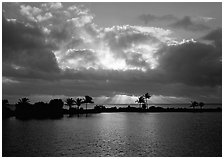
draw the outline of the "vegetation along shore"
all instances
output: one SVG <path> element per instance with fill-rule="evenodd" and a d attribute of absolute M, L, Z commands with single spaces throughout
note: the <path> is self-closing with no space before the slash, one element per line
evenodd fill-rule
<path fill-rule="evenodd" d="M 95 105 L 93 109 L 87 109 L 89 103 L 94 103 L 93 98 L 89 96 L 86 96 L 82 98 L 78 98 L 74 99 L 72 98 L 68 98 L 64 101 L 61 99 L 53 99 L 48 102 L 50 103 L 38 102 L 31 104 L 28 98 L 21 98 L 15 105 L 15 110 L 9 109 L 9 101 L 6 99 L 2 100 L 2 115 L 3 119 L 13 116 L 19 119 L 29 119 L 33 118 L 37 119 L 54 118 L 62 118 L 65 113 L 71 116 L 75 115 L 79 116 L 81 114 L 85 114 L 87 118 L 87 116 L 92 113 L 113 112 L 220 112 L 222 111 L 220 107 L 216 108 L 204 108 L 205 104 L 203 102 L 191 101 L 191 104 L 189 104 L 189 108 L 169 108 L 157 107 L 153 105 L 148 105 L 148 101 L 151 97 L 150 93 L 146 93 L 138 98 L 136 101 L 139 105 L 138 107 L 132 107 L 128 104 L 127 107 L 118 107 L 120 108 L 114 107 L 108 108 L 103 105 Z M 68 109 L 64 109 L 64 105 L 68 107 Z M 84 108 L 81 106 L 85 104 Z"/>

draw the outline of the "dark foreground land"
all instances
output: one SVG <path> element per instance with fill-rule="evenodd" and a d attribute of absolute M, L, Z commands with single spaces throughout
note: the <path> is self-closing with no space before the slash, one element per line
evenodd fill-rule
<path fill-rule="evenodd" d="M 14 116 L 19 119 L 29 119 L 36 118 L 34 119 L 55 118 L 62 118 L 64 114 L 72 115 L 87 114 L 95 113 L 112 112 L 196 112 L 200 113 L 203 112 L 222 112 L 222 110 L 220 107 L 211 109 L 212 108 L 202 108 L 204 109 L 198 108 L 164 108 L 160 107 L 152 106 L 149 107 L 144 109 L 140 107 L 139 108 L 135 107 L 129 107 L 131 106 L 125 107 L 120 108 L 122 107 L 117 108 L 117 107 L 106 108 L 105 106 L 101 105 L 96 105 L 93 109 L 73 108 L 68 109 L 64 109 L 62 104 L 52 103 L 48 104 L 44 103 L 40 103 L 36 104 L 22 105 L 16 107 L 15 111 L 14 111 L 7 107 L 3 107 L 2 112 L 3 110 L 3 119 Z"/>

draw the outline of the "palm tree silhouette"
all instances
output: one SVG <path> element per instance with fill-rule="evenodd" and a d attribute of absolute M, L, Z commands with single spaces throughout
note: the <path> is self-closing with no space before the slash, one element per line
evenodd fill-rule
<path fill-rule="evenodd" d="M 19 99 L 19 100 L 18 104 L 25 105 L 30 104 L 30 102 L 28 98 L 23 98 Z"/>
<path fill-rule="evenodd" d="M 85 96 L 84 100 L 83 98 L 83 103 L 86 103 L 86 117 L 87 115 L 87 104 L 90 103 L 94 103 L 92 97 L 91 97 L 87 95 L 88 96 Z"/>
<path fill-rule="evenodd" d="M 144 96 L 146 100 L 146 107 L 148 107 L 147 100 L 148 99 L 152 98 L 150 97 L 152 96 L 148 93 L 147 92 Z"/>
<path fill-rule="evenodd" d="M 76 98 L 75 101 L 74 101 L 78 108 L 78 117 L 79 115 L 79 108 L 83 102 L 83 99 L 79 98 Z"/>
<path fill-rule="evenodd" d="M 139 100 L 134 101 L 140 104 L 141 106 L 142 102 L 144 105 L 145 101 L 144 96 L 141 96 L 137 99 Z"/>
<path fill-rule="evenodd" d="M 83 99 L 79 98 L 76 98 L 74 101 L 78 108 L 79 111 L 79 108 L 83 102 Z"/>
<path fill-rule="evenodd" d="M 69 110 L 71 110 L 72 106 L 75 105 L 75 100 L 72 98 L 67 98 L 65 102 L 66 104 L 65 105 L 69 106 Z"/>
<path fill-rule="evenodd" d="M 16 117 L 19 118 L 29 118 L 33 116 L 33 110 L 31 106 L 30 102 L 28 98 L 22 98 L 20 99 L 19 100 L 17 104 L 16 102 L 15 108 L 16 106 L 15 113 Z"/>

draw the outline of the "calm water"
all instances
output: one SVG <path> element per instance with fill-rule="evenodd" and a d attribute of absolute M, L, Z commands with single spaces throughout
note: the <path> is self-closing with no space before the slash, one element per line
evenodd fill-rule
<path fill-rule="evenodd" d="M 69 117 L 65 116 L 63 119 L 55 120 L 33 120 L 23 121 L 12 118 L 3 121 L 3 130 L 2 134 L 3 140 L 3 156 L 94 156 L 168 156 L 221 156 L 222 146 L 222 113 L 103 113 L 99 114 L 94 114 L 87 117 Z"/>

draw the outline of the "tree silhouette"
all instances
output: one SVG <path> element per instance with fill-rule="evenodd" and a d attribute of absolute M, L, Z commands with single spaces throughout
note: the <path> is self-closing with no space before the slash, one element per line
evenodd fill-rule
<path fill-rule="evenodd" d="M 146 105 L 148 108 L 147 99 L 149 99 L 151 98 L 151 95 L 148 93 L 147 92 L 144 96 L 146 100 Z"/>
<path fill-rule="evenodd" d="M 52 99 L 51 101 L 50 99 L 49 105 L 52 109 L 53 110 L 58 110 L 62 109 L 64 104 L 62 100 L 60 99 Z"/>
<path fill-rule="evenodd" d="M 194 101 L 191 101 L 191 106 L 189 107 L 193 107 L 194 110 L 197 105 L 198 107 L 198 102 Z"/>
<path fill-rule="evenodd" d="M 78 108 L 79 111 L 79 108 L 83 102 L 83 99 L 79 98 L 76 98 L 75 101 L 74 101 Z"/>
<path fill-rule="evenodd" d="M 79 117 L 79 114 L 80 108 L 79 108 L 83 102 L 83 99 L 79 98 L 76 98 L 75 101 L 74 101 L 78 108 L 78 112 L 77 110 L 78 114 Z"/>
<path fill-rule="evenodd" d="M 37 102 L 33 104 L 33 115 L 35 115 L 31 117 L 38 118 L 46 118 L 50 116 L 51 112 L 51 110 L 48 104 L 49 103 L 45 103 L 41 101 L 42 102 Z"/>
<path fill-rule="evenodd" d="M 75 105 L 75 100 L 72 98 L 67 98 L 65 102 L 66 104 L 65 105 L 69 106 L 69 110 L 71 110 L 72 106 Z"/>
<path fill-rule="evenodd" d="M 139 100 L 139 98 L 134 102 L 138 103 L 138 104 L 140 108 L 141 104 Z"/>
<path fill-rule="evenodd" d="M 19 99 L 19 100 L 18 104 L 25 105 L 30 104 L 30 102 L 28 98 L 23 98 Z"/>
<path fill-rule="evenodd" d="M 62 117 L 63 116 L 63 112 L 62 111 L 64 103 L 63 102 L 61 99 L 52 99 L 51 101 L 50 99 L 49 106 L 50 112 L 50 116 L 54 118 Z"/>
<path fill-rule="evenodd" d="M 85 96 L 84 100 L 83 98 L 83 103 L 86 103 L 86 116 L 87 114 L 87 104 L 90 103 L 94 103 L 92 97 L 91 97 L 87 95 L 88 96 Z"/>
<path fill-rule="evenodd" d="M 17 118 L 21 118 L 26 119 L 24 118 L 29 118 L 33 115 L 32 104 L 30 104 L 30 102 L 28 98 L 21 98 L 15 106 L 16 106 L 15 113 L 15 114 Z"/>
<path fill-rule="evenodd" d="M 141 96 L 138 98 L 139 99 L 135 101 L 140 104 L 141 105 L 142 105 L 142 107 L 146 107 L 144 106 L 146 105 L 143 106 L 143 104 L 145 104 L 145 100 L 144 97 L 145 96 Z"/>
<path fill-rule="evenodd" d="M 200 102 L 199 105 L 201 109 L 202 109 L 202 108 L 205 104 L 202 102 Z"/>

